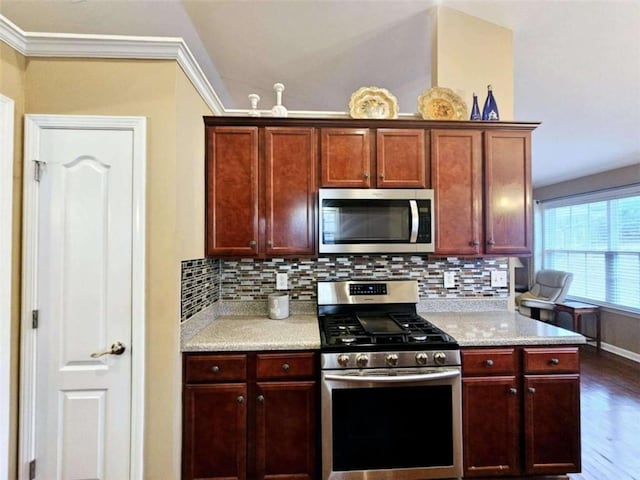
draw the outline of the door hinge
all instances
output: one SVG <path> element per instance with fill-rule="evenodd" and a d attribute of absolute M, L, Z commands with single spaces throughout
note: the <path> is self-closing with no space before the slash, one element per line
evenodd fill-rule
<path fill-rule="evenodd" d="M 36 477 L 36 460 L 34 459 L 29 462 L 29 480 L 34 480 Z"/>
<path fill-rule="evenodd" d="M 38 328 L 39 320 L 39 310 L 33 310 L 32 313 L 32 327 L 33 329 L 37 329 Z"/>
<path fill-rule="evenodd" d="M 35 163 L 34 170 L 34 180 L 39 183 L 44 169 L 45 163 L 46 162 L 35 160 L 34 161 L 34 165 Z"/>

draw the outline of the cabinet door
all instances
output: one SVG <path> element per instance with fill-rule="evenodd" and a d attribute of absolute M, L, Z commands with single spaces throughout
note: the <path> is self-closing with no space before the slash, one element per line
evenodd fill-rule
<path fill-rule="evenodd" d="M 312 381 L 298 381 L 294 382 L 257 382 L 256 431 L 256 470 L 258 479 L 293 478 L 301 480 L 314 478 L 316 463 L 316 408 L 315 404 L 316 392 L 316 383 Z"/>
<path fill-rule="evenodd" d="M 571 472 L 579 472 L 581 468 L 580 419 L 580 399 L 579 374 L 564 375 L 525 375 L 524 380 L 525 460 L 525 474 L 563 474 Z"/>
<path fill-rule="evenodd" d="M 463 425 L 464 477 L 474 477 L 512 475 L 519 473 L 519 464 L 520 422 L 519 407 L 520 397 L 515 376 L 463 378 L 462 382 L 463 392 Z"/>
<path fill-rule="evenodd" d="M 432 130 L 431 135 L 431 165 L 432 171 L 431 180 L 435 196 L 434 202 L 435 220 L 435 253 L 443 255 L 475 255 L 481 253 L 481 242 L 483 235 L 481 211 L 482 207 L 481 136 L 480 132 L 467 130 L 448 131 L 444 130 Z"/>
<path fill-rule="evenodd" d="M 183 479 L 223 479 L 228 480 L 233 479 L 244 480 L 246 476 L 246 450 L 247 446 L 246 431 L 246 384 L 188 385 L 184 387 L 183 452 Z"/>
<path fill-rule="evenodd" d="M 290 255 L 313 255 L 315 251 L 315 206 L 317 191 L 317 165 L 315 128 L 265 128 L 265 208 L 266 224 L 265 229 L 266 237 L 264 250 L 267 256 Z"/>
<path fill-rule="evenodd" d="M 485 251 L 489 254 L 508 255 L 531 254 L 532 241 L 532 213 L 530 133 L 515 131 L 493 131 L 485 133 L 485 210 L 486 240 Z"/>
<path fill-rule="evenodd" d="M 425 149 L 425 131 L 418 129 L 377 129 L 376 134 L 377 156 L 377 187 L 382 188 L 427 188 Z"/>
<path fill-rule="evenodd" d="M 258 129 L 254 127 L 211 127 L 206 130 L 207 149 L 206 154 L 206 244 L 207 255 L 212 256 L 223 255 L 246 256 L 256 256 L 258 252 L 259 219 L 258 202 Z"/>
<path fill-rule="evenodd" d="M 370 146 L 370 134 L 368 129 L 359 129 L 351 128 L 333 129 L 329 128 L 321 131 L 321 187 L 366 188 L 371 187 Z"/>

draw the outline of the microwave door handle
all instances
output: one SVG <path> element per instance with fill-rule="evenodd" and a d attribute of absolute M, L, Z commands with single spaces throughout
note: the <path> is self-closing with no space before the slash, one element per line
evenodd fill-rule
<path fill-rule="evenodd" d="M 409 200 L 410 209 L 411 213 L 411 229 L 409 243 L 416 243 L 418 235 L 419 227 L 419 218 L 417 202 L 416 200 Z"/>

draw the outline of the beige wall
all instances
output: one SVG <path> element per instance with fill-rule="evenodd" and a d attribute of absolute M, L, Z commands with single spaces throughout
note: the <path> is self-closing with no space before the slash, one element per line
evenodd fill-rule
<path fill-rule="evenodd" d="M 487 85 L 491 83 L 500 114 L 500 120 L 508 121 L 513 120 L 513 62 L 512 31 L 508 29 L 447 7 L 439 6 L 436 10 L 436 18 L 435 49 L 432 62 L 432 85 L 451 88 L 466 102 L 470 115 L 472 104 L 472 95 L 474 91 L 478 96 L 480 112 L 486 97 Z"/>
<path fill-rule="evenodd" d="M 10 413 L 11 417 L 9 453 L 9 478 L 16 478 L 18 402 L 19 386 L 18 374 L 19 358 L 20 289 L 21 240 L 22 178 L 22 145 L 24 105 L 25 101 L 25 82 L 26 58 L 0 41 L 0 93 L 14 100 L 14 147 L 13 186 L 12 273 L 11 324 L 11 388 Z"/>
<path fill-rule="evenodd" d="M 179 345 L 180 260 L 203 256 L 204 203 L 203 186 L 204 130 L 201 116 L 211 114 L 177 64 L 172 61 L 146 61 L 87 59 L 60 59 L 32 58 L 27 62 L 25 113 L 52 114 L 86 114 L 143 116 L 147 118 L 147 231 L 146 352 L 145 479 L 179 478 L 181 434 L 181 363 Z"/>

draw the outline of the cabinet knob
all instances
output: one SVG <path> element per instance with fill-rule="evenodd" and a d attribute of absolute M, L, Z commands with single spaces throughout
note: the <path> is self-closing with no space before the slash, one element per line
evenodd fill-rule
<path fill-rule="evenodd" d="M 363 177 L 364 179 L 368 179 L 369 178 L 369 174 L 370 173 L 367 172 L 363 173 Z"/>
<path fill-rule="evenodd" d="M 536 389 L 533 387 L 529 387 L 528 390 L 529 393 L 534 394 L 536 393 Z"/>
<path fill-rule="evenodd" d="M 489 245 L 495 245 L 495 241 L 491 240 L 488 240 L 487 243 Z"/>
<path fill-rule="evenodd" d="M 290 365 L 288 363 L 284 363 L 282 366 L 283 371 L 288 372 L 290 368 Z"/>
<path fill-rule="evenodd" d="M 240 405 L 241 404 L 244 402 L 244 397 L 241 395 L 237 397 L 237 401 Z"/>
<path fill-rule="evenodd" d="M 249 246 L 251 247 L 255 247 L 257 244 L 258 243 L 254 240 L 252 240 L 249 242 Z"/>
<path fill-rule="evenodd" d="M 218 373 L 220 371 L 220 367 L 217 365 L 216 365 L 212 367 L 211 370 L 214 373 Z"/>
<path fill-rule="evenodd" d="M 494 365 L 494 361 L 492 359 L 488 359 L 485 361 L 485 365 L 488 367 L 492 367 Z"/>
<path fill-rule="evenodd" d="M 558 358 L 552 358 L 549 363 L 552 365 L 559 365 L 560 362 Z"/>
<path fill-rule="evenodd" d="M 262 395 L 258 395 L 257 400 L 260 403 L 264 403 L 265 397 Z"/>
<path fill-rule="evenodd" d="M 517 395 L 518 392 L 516 388 L 511 387 L 509 390 L 509 393 L 512 395 Z"/>
<path fill-rule="evenodd" d="M 386 178 L 385 177 L 384 173 L 380 173 L 379 177 L 382 179 Z"/>
<path fill-rule="evenodd" d="M 470 242 L 471 245 L 476 247 L 479 246 L 480 242 L 477 240 L 472 240 L 474 241 Z"/>
<path fill-rule="evenodd" d="M 272 247 L 272 242 L 271 240 L 267 240 L 266 245 L 270 247 L 271 245 Z"/>

